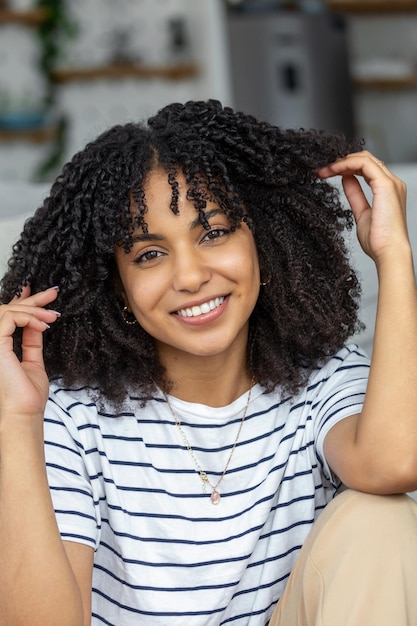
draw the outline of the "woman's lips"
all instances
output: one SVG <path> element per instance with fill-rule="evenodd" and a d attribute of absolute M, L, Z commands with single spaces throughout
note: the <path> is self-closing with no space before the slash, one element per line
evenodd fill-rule
<path fill-rule="evenodd" d="M 195 305 L 175 311 L 174 315 L 178 317 L 183 322 L 189 325 L 197 325 L 209 323 L 217 319 L 222 315 L 228 300 L 228 296 L 221 296 L 209 300 L 199 305 Z"/>
<path fill-rule="evenodd" d="M 197 305 L 178 310 L 176 314 L 182 317 L 197 317 L 206 314 L 220 306 L 224 302 L 225 298 L 224 296 L 220 297 L 217 297 L 201 304 L 202 305 Z"/>

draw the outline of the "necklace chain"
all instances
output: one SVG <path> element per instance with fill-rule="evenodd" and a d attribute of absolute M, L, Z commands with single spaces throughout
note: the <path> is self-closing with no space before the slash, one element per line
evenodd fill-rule
<path fill-rule="evenodd" d="M 168 395 L 164 394 L 168 406 L 180 433 L 181 436 L 198 472 L 202 485 L 203 492 L 207 494 L 207 484 L 212 490 L 210 497 L 212 504 L 219 504 L 221 497 L 218 488 L 221 482 L 226 474 L 238 442 L 250 402 L 252 389 L 254 384 L 254 379 L 252 379 L 245 408 L 243 413 L 235 439 L 225 466 L 222 473 L 214 486 L 201 466 L 197 459 L 193 449 L 182 427 L 181 421 L 176 414 L 170 402 Z"/>

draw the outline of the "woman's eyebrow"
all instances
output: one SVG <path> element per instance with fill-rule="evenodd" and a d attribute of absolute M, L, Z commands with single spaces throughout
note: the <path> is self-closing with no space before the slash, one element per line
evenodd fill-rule
<path fill-rule="evenodd" d="M 131 239 L 135 243 L 139 242 L 154 241 L 161 241 L 165 239 L 162 235 L 155 233 L 138 233 Z M 207 221 L 216 215 L 225 213 L 219 208 L 210 210 L 204 213 L 204 217 Z M 201 225 L 201 220 L 200 216 L 197 216 L 196 219 L 191 222 L 189 228 L 191 231 Z"/>
<path fill-rule="evenodd" d="M 162 235 L 150 233 L 139 233 L 135 235 L 134 235 L 132 239 L 133 243 L 148 241 L 161 241 L 165 238 Z"/>
<path fill-rule="evenodd" d="M 222 214 L 224 215 L 224 211 L 219 208 L 218 208 L 210 210 L 204 213 L 204 216 L 205 220 L 208 220 L 215 216 L 215 215 Z M 201 218 L 199 215 L 190 225 L 190 230 L 191 230 L 201 225 Z"/>

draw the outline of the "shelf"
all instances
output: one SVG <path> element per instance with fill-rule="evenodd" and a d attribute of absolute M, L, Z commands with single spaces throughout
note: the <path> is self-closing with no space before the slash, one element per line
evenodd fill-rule
<path fill-rule="evenodd" d="M 0 25 L 3 24 L 16 23 L 31 26 L 36 26 L 44 22 L 48 15 L 48 10 L 41 8 L 36 8 L 26 11 L 20 11 L 9 9 L 0 9 Z"/>
<path fill-rule="evenodd" d="M 171 80 L 178 80 L 192 78 L 198 75 L 199 71 L 197 65 L 191 63 L 168 66 L 151 66 L 131 64 L 117 64 L 97 67 L 72 68 L 56 70 L 52 75 L 52 80 L 56 83 L 66 83 L 76 81 L 82 81 L 96 79 L 122 79 L 129 78 L 144 79 L 159 78 Z"/>
<path fill-rule="evenodd" d="M 337 1 L 328 0 L 327 5 L 330 10 L 344 13 L 361 14 L 392 13 L 400 13 L 417 11 L 417 0 L 393 0 L 389 1 L 383 0 L 362 0 L 352 1 L 346 0 Z"/>
<path fill-rule="evenodd" d="M 0 143 L 14 142 L 27 142 L 35 144 L 46 143 L 44 142 L 53 141 L 57 136 L 57 129 L 53 127 L 41 127 L 43 128 L 25 129 L 19 130 L 15 129 L 11 130 L 0 128 Z"/>
<path fill-rule="evenodd" d="M 417 88 L 417 74 L 416 74 L 402 78 L 398 78 L 392 79 L 388 78 L 368 79 L 354 79 L 354 84 L 357 88 L 365 90 L 397 91 Z"/>

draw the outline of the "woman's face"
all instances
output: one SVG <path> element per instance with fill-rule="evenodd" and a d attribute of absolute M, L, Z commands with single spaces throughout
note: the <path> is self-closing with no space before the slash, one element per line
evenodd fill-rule
<path fill-rule="evenodd" d="M 160 170 L 150 173 L 145 189 L 147 207 L 146 220 L 148 227 L 147 235 L 140 230 L 135 233 L 133 247 L 127 255 L 122 248 L 116 248 L 115 257 L 122 284 L 124 300 L 140 324 L 155 340 L 160 360 L 163 365 L 188 355 L 207 357 L 214 355 L 236 353 L 245 354 L 248 334 L 248 320 L 258 297 L 260 280 L 258 258 L 252 233 L 244 222 L 235 232 L 230 232 L 230 223 L 217 204 L 208 201 L 205 213 L 211 230 L 207 230 L 201 225 L 194 204 L 186 198 L 187 187 L 183 176 L 178 176 L 179 190 L 178 208 L 180 213 L 176 215 L 170 209 L 172 191 L 165 172 Z"/>

